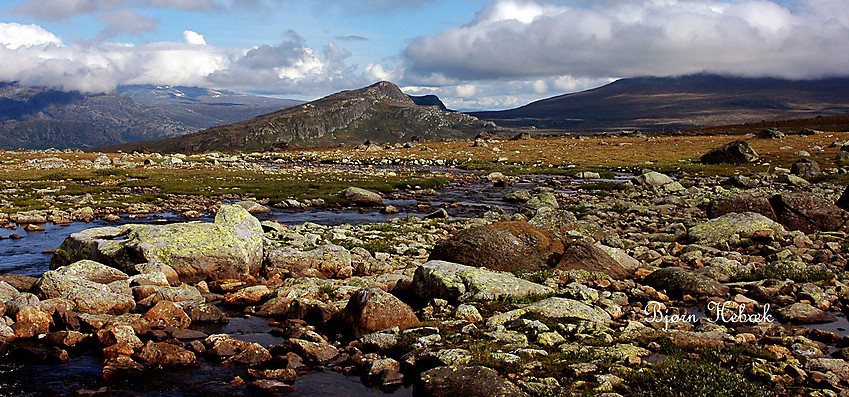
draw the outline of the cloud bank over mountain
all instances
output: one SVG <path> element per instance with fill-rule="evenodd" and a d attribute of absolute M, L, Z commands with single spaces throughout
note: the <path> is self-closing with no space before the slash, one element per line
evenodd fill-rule
<path fill-rule="evenodd" d="M 3 11 L 4 17 L 22 18 L 24 22 L 0 22 L 0 80 L 89 92 L 110 91 L 120 84 L 192 85 L 253 93 L 314 98 L 340 90 L 362 87 L 378 80 L 391 80 L 413 95 L 437 94 L 453 109 L 495 109 L 517 106 L 542 97 L 591 88 L 625 76 L 669 76 L 703 72 L 756 77 L 765 76 L 799 79 L 849 75 L 849 8 L 844 0 L 626 0 L 612 1 L 472 0 L 461 4 L 445 0 L 343 0 L 306 2 L 259 0 L 16 0 Z M 221 44 L 222 37 L 238 39 L 248 45 Z M 86 34 L 74 30 L 88 25 L 95 31 Z"/>
<path fill-rule="evenodd" d="M 587 6 L 557 6 L 522 0 L 501 0 L 481 10 L 469 24 L 447 29 L 433 36 L 417 38 L 403 52 L 412 71 L 425 75 L 434 73 L 461 80 L 474 80 L 561 75 L 581 77 L 636 76 L 642 75 L 665 76 L 706 72 L 753 76 L 770 76 L 797 79 L 849 74 L 849 8 L 844 1 L 798 1 L 795 10 L 770 1 L 664 1 L 660 0 L 589 2 Z"/>

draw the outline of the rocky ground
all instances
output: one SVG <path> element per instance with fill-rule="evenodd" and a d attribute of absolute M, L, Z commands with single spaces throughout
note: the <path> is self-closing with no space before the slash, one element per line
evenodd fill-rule
<path fill-rule="evenodd" d="M 93 350 L 103 361 L 103 377 L 111 382 L 158 367 L 189 366 L 206 363 L 247 368 L 247 376 L 225 381 L 257 393 L 284 394 L 298 376 L 310 371 L 337 371 L 361 376 L 365 383 L 385 389 L 412 384 L 416 395 L 589 395 L 658 396 L 689 395 L 849 395 L 849 338 L 811 325 L 834 321 L 835 314 L 849 309 L 849 276 L 846 272 L 849 193 L 822 174 L 838 176 L 846 173 L 834 159 L 841 147 L 821 148 L 832 160 L 821 166 L 812 161 L 794 161 L 792 167 L 752 165 L 746 175 L 722 176 L 715 172 L 664 174 L 646 170 L 625 184 L 595 184 L 571 194 L 545 186 L 519 191 L 511 187 L 516 177 L 486 173 L 475 176 L 503 187 L 504 199 L 522 203 L 520 214 L 491 211 L 479 219 L 401 218 L 380 224 L 325 226 L 308 223 L 292 227 L 257 219 L 247 210 L 262 211 L 253 204 L 215 205 L 214 223 L 118 226 L 92 229 L 71 235 L 54 254 L 50 271 L 38 278 L 0 274 L 0 353 L 2 360 L 59 361 Z M 270 347 L 241 341 L 229 335 L 207 335 L 192 328 L 201 323 L 227 321 L 228 316 L 262 316 L 273 319 L 273 333 L 287 341 Z M 722 161 L 754 161 L 746 150 L 731 150 Z M 347 200 L 375 205 L 368 193 L 347 191 Z M 27 223 L 14 212 L 6 222 Z"/>

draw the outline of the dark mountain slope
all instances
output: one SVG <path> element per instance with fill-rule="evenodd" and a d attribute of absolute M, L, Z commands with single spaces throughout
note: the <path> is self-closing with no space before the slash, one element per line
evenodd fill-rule
<path fill-rule="evenodd" d="M 822 115 L 838 115 L 849 114 L 849 78 L 835 78 L 818 80 L 796 81 L 768 78 L 745 78 L 701 74 L 670 78 L 648 77 L 623 79 L 595 89 L 541 100 L 518 108 L 504 111 L 469 113 L 482 119 L 494 121 L 504 126 L 534 126 L 540 128 L 559 128 L 574 131 L 597 131 L 623 129 L 665 130 L 695 128 L 755 121 L 800 118 Z"/>

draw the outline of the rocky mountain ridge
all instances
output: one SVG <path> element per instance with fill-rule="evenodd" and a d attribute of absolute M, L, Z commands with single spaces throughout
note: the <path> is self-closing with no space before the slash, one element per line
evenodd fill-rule
<path fill-rule="evenodd" d="M 483 131 L 496 129 L 495 124 L 479 120 L 472 116 L 440 109 L 438 105 L 422 106 L 406 95 L 394 84 L 383 81 L 358 90 L 343 91 L 311 102 L 254 118 L 243 122 L 215 127 L 189 135 L 171 139 L 121 146 L 124 150 L 142 148 L 166 152 L 218 150 L 265 150 L 284 147 L 332 146 L 358 144 L 368 140 L 374 142 L 391 142 L 408 141 L 414 136 L 432 140 L 446 138 L 470 138 Z"/>

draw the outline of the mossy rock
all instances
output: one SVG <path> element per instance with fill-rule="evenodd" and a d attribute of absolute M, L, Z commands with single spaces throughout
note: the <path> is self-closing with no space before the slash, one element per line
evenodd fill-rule
<path fill-rule="evenodd" d="M 729 288 L 721 284 L 715 280 L 680 267 L 670 267 L 657 270 L 649 275 L 644 279 L 644 283 L 660 290 L 665 290 L 671 294 L 680 296 L 687 294 L 694 296 L 705 296 L 709 297 L 726 296 L 728 292 Z"/>
<path fill-rule="evenodd" d="M 761 214 L 750 212 L 742 213 L 728 213 L 719 217 L 697 225 L 691 228 L 688 233 L 691 240 L 704 244 L 709 244 L 718 245 L 728 243 L 734 235 L 745 238 L 751 236 L 756 232 L 764 230 L 771 230 L 776 233 L 780 233 L 784 232 L 783 226 Z"/>
<path fill-rule="evenodd" d="M 55 269 L 79 260 L 88 259 L 97 261 L 131 274 L 136 273 L 136 265 L 142 263 L 167 265 L 173 268 L 183 281 L 195 281 L 207 278 L 217 279 L 234 278 L 258 274 L 263 261 L 262 227 L 257 219 L 240 206 L 224 205 L 218 211 L 214 223 L 198 224 L 181 223 L 165 225 L 128 225 L 90 229 L 70 235 L 57 250 L 51 261 L 51 268 Z"/>
<path fill-rule="evenodd" d="M 423 395 L 439 397 L 488 396 L 498 397 L 527 396 L 519 387 L 503 378 L 493 369 L 481 366 L 474 366 L 470 367 L 453 365 L 437 367 L 422 373 L 420 383 L 416 388 L 421 390 Z"/>
<path fill-rule="evenodd" d="M 508 297 L 521 298 L 533 295 L 549 295 L 555 293 L 551 288 L 518 278 L 509 273 L 500 272 L 443 261 L 433 260 L 424 264 L 417 269 L 413 281 L 413 286 L 418 296 L 426 299 L 437 298 L 460 301 L 489 300 Z"/>

